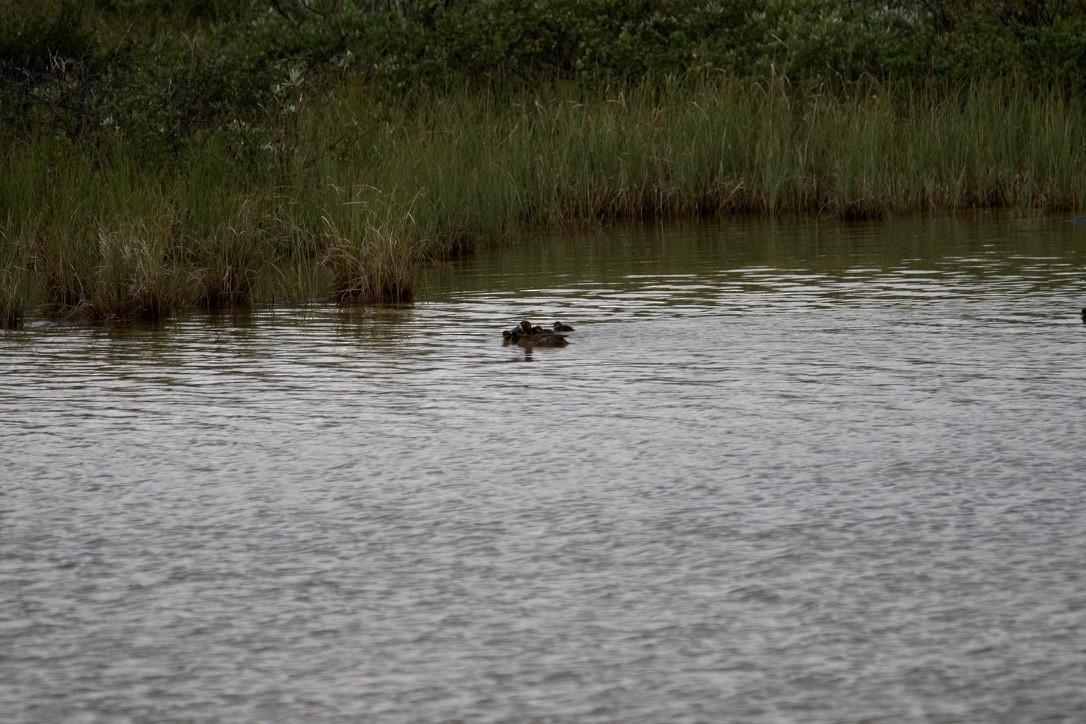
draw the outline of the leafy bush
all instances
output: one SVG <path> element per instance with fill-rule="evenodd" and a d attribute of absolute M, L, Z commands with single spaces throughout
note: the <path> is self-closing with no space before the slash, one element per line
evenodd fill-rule
<path fill-rule="evenodd" d="M 283 157 L 304 98 L 348 75 L 364 77 L 372 87 L 396 94 L 426 89 L 502 84 L 530 88 L 559 79 L 584 85 L 637 83 L 643 78 L 723 69 L 737 74 L 778 75 L 815 84 L 848 84 L 858 79 L 961 82 L 977 75 L 1022 75 L 1081 91 L 1086 80 L 1086 5 L 1068 0 L 908 0 L 840 2 L 825 0 L 342 0 L 97 0 L 93 14 L 71 0 L 42 3 L 12 0 L 0 15 L 0 60 L 0 123 L 96 144 L 113 135 L 154 160 L 175 155 L 193 138 L 215 138 L 239 158 Z"/>
<path fill-rule="evenodd" d="M 830 0 L 525 0 L 497 0 L 402 3 L 283 0 L 255 18 L 220 30 L 234 38 L 231 52 L 252 66 L 289 62 L 366 74 L 385 87 L 402 90 L 435 85 L 504 82 L 535 84 L 542 79 L 573 78 L 583 83 L 635 80 L 649 74 L 681 73 L 697 69 L 730 69 L 737 72 L 776 73 L 819 81 L 853 80 L 862 76 L 959 79 L 975 73 L 1034 72 L 1038 61 L 1061 82 L 1074 84 L 1083 45 L 1081 26 L 1086 9 L 1060 0 L 1036 0 L 1026 4 L 977 0 L 908 0 L 842 3 Z"/>

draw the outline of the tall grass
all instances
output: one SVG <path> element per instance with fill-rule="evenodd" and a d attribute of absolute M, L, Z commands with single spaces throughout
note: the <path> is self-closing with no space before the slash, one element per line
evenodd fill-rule
<path fill-rule="evenodd" d="M 413 298 L 412 279 L 415 263 L 419 256 L 410 212 L 401 209 L 395 198 L 366 199 L 370 194 L 356 194 L 325 205 L 326 212 L 322 217 L 325 227 L 325 245 L 321 263 L 331 276 L 331 296 L 338 302 L 410 302 Z M 332 188 L 337 195 L 345 195 L 341 189 Z"/>
<path fill-rule="evenodd" d="M 759 82 L 724 77 L 693 82 L 664 81 L 606 97 L 578 98 L 550 90 L 511 102 L 481 104 L 469 96 L 440 99 L 378 141 L 377 183 L 426 193 L 435 227 L 460 226 L 489 233 L 518 223 L 539 224 L 564 219 L 712 215 L 743 213 L 792 213 L 842 217 L 883 216 L 892 212 L 1006 206 L 1040 212 L 1081 207 L 1086 196 L 1086 109 L 1082 100 L 1008 81 L 991 81 L 952 91 L 942 89 L 886 90 L 858 88 L 847 94 L 815 88 L 794 88 L 781 78 Z"/>
<path fill-rule="evenodd" d="M 92 320 L 161 318 L 181 306 L 234 307 L 257 302 L 324 298 L 345 302 L 409 302 L 417 263 L 523 228 L 602 219 L 759 214 L 799 214 L 845 218 L 882 217 L 895 212 L 1011 207 L 1030 213 L 1080 209 L 1086 206 L 1086 116 L 1083 98 L 1010 80 L 986 80 L 956 89 L 860 85 L 846 91 L 794 86 L 782 78 L 752 80 L 723 76 L 664 79 L 610 93 L 555 86 L 531 94 L 475 91 L 389 102 L 356 80 L 306 108 L 289 136 L 265 160 L 240 160 L 214 134 L 162 163 L 138 163 L 139 153 L 120 143 L 91 152 L 57 139 L 16 137 L 0 129 L 0 243 L 0 324 L 13 327 L 30 312 Z"/>
<path fill-rule="evenodd" d="M 24 264 L 24 260 L 20 258 L 14 244 L 10 243 L 7 237 L 4 233 L 0 238 L 0 329 L 10 329 L 18 327 L 23 322 L 25 290 L 27 274 Z"/>

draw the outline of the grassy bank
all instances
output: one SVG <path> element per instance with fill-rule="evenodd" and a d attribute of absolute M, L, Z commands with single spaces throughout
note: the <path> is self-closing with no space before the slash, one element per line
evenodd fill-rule
<path fill-rule="evenodd" d="M 1 130 L 0 169 L 0 324 L 13 327 L 25 314 L 97 320 L 160 318 L 183 306 L 218 307 L 319 298 L 368 302 L 410 301 L 415 265 L 523 229 L 590 220 L 751 213 L 856 218 L 902 212 L 1004 207 L 1030 214 L 1086 207 L 1086 110 L 1082 96 L 1000 79 L 950 89 L 882 84 L 797 87 L 778 77 L 757 81 L 711 74 L 683 80 L 651 79 L 615 92 L 558 86 L 530 93 L 477 90 L 389 100 L 358 77 L 325 91 L 297 87 L 271 141 L 246 145 L 244 134 L 207 130 L 198 142 L 153 160 L 118 137 L 89 143 Z"/>

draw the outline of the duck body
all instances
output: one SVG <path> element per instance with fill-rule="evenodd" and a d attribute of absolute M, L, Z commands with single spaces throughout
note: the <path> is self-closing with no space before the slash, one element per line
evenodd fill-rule
<path fill-rule="evenodd" d="M 574 328 L 572 326 L 564 324 L 559 321 L 555 321 L 553 326 L 553 330 L 555 333 L 562 332 L 567 332 L 574 331 Z"/>
<path fill-rule="evenodd" d="M 563 347 L 568 345 L 568 341 L 560 335 L 546 332 L 520 336 L 516 341 L 517 345 L 525 348 L 536 347 Z"/>

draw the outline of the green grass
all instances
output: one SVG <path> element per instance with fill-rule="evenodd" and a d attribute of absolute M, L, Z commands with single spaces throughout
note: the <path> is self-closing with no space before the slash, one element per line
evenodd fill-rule
<path fill-rule="evenodd" d="M 515 99 L 466 95 L 436 99 L 369 137 L 352 159 L 373 185 L 423 199 L 416 218 L 424 237 L 435 238 L 442 233 L 498 234 L 521 225 L 541 225 L 579 219 L 777 213 L 840 217 L 877 217 L 904 211 L 948 211 L 981 207 L 1014 207 L 1026 211 L 1048 212 L 1081 207 L 1086 193 L 1086 126 L 1083 101 L 1005 81 L 981 83 L 958 91 L 918 90 L 881 93 L 860 87 L 848 94 L 793 88 L 781 80 L 755 82 L 723 77 L 698 81 L 657 83 L 611 96 L 584 97 L 554 89 Z M 343 105 L 340 113 L 365 113 L 365 102 Z M 352 117 L 330 115 L 327 124 L 347 124 Z"/>
<path fill-rule="evenodd" d="M 794 87 L 780 78 L 748 80 L 721 75 L 681 81 L 666 79 L 611 93 L 556 86 L 532 93 L 466 92 L 391 102 L 356 81 L 302 107 L 275 146 L 241 154 L 212 132 L 172 157 L 149 162 L 119 140 L 89 150 L 55 138 L 22 138 L 2 129 L 0 209 L 0 325 L 11 327 L 32 314 L 87 320 L 159 319 L 182 307 L 218 308 L 315 299 L 372 303 L 411 301 L 416 265 L 520 230 L 610 219 L 775 214 L 874 219 L 899 212 L 941 212 L 986 207 L 1014 208 L 1023 213 L 1067 211 L 1086 207 L 1086 118 L 1083 99 L 1009 80 L 989 80 L 956 90 L 858 86 L 846 92 Z"/>

